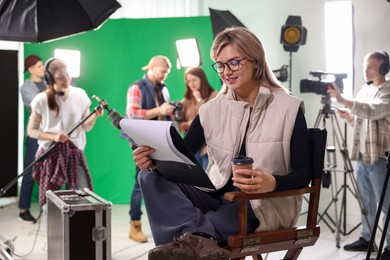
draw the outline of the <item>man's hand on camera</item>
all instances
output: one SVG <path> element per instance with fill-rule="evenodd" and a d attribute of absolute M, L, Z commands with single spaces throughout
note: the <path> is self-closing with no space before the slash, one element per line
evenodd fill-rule
<path fill-rule="evenodd" d="M 174 109 L 175 109 L 175 107 L 167 102 L 163 103 L 159 108 L 160 108 L 160 115 L 161 115 L 165 116 L 170 115 L 172 114 Z"/>
<path fill-rule="evenodd" d="M 340 89 L 339 88 L 335 82 L 333 82 L 331 87 L 328 88 L 327 92 L 331 97 L 336 98 L 337 102 L 342 103 L 342 102 L 344 99 L 341 95 Z"/>

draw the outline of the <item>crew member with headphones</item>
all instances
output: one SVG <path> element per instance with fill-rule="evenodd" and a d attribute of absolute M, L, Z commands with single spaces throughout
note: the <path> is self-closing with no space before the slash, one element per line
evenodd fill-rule
<path fill-rule="evenodd" d="M 377 205 L 380 199 L 383 188 L 387 189 L 383 204 L 382 209 L 385 218 L 387 216 L 390 202 L 390 185 L 383 187 L 387 171 L 386 166 L 386 160 L 385 151 L 390 151 L 390 80 L 386 79 L 386 75 L 390 69 L 389 55 L 384 51 L 374 51 L 365 55 L 363 65 L 363 70 L 366 82 L 359 91 L 355 99 L 347 99 L 343 98 L 336 84 L 334 89 L 327 90 L 331 97 L 335 97 L 338 103 L 344 105 L 347 109 L 342 109 L 339 113 L 342 118 L 354 125 L 354 131 L 352 153 L 351 159 L 357 161 L 357 185 L 364 208 L 367 212 L 368 224 L 363 214 L 361 217 L 361 229 L 360 238 L 356 241 L 343 247 L 348 251 L 367 251 L 377 210 Z M 386 231 L 386 246 L 384 251 L 381 255 L 382 260 L 390 260 L 390 228 Z"/>
<path fill-rule="evenodd" d="M 38 161 L 33 167 L 32 173 L 33 177 L 40 186 L 39 197 L 39 202 L 42 207 L 46 202 L 46 190 L 58 190 L 66 185 L 68 189 L 81 189 L 87 187 L 92 190 L 92 183 L 84 154 L 84 149 L 86 145 L 86 132 L 91 130 L 95 123 L 97 117 L 101 117 L 104 113 L 104 109 L 97 107 L 94 112 L 83 124 L 76 128 L 82 120 L 91 114 L 89 107 L 91 102 L 87 94 L 83 89 L 70 85 L 71 81 L 66 64 L 60 59 L 54 58 L 46 61 L 44 77 L 48 87 L 46 91 L 40 93 L 32 100 L 31 104 L 32 112 L 28 124 L 27 132 L 30 137 L 38 139 L 39 147 L 36 156 L 38 159 L 47 149 L 51 149 L 43 159 Z"/>

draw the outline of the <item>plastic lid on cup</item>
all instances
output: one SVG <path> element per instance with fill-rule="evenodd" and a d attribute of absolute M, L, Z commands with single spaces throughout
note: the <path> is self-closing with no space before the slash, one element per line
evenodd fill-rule
<path fill-rule="evenodd" d="M 243 155 L 239 155 L 235 157 L 231 160 L 231 162 L 232 164 L 239 165 L 253 164 L 254 161 L 253 158 L 244 156 Z"/>

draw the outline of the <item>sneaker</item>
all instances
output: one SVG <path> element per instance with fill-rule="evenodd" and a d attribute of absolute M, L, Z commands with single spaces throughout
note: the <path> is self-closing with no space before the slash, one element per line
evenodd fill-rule
<path fill-rule="evenodd" d="M 390 250 L 386 249 L 385 249 L 381 255 L 381 258 L 379 259 L 384 260 L 390 260 Z"/>
<path fill-rule="evenodd" d="M 18 216 L 18 221 L 24 222 L 27 223 L 34 224 L 36 223 L 36 219 L 32 216 L 29 210 L 28 210 L 24 212 L 20 212 Z"/>
<path fill-rule="evenodd" d="M 201 236 L 195 235 L 189 232 L 188 232 L 178 238 L 175 237 L 173 242 L 169 244 L 163 245 L 158 246 L 150 250 L 148 256 L 148 260 L 228 260 L 230 255 L 229 251 L 225 249 L 218 246 L 217 241 L 212 238 L 208 238 Z"/>
<path fill-rule="evenodd" d="M 350 244 L 344 246 L 344 250 L 349 251 L 367 251 L 369 247 L 369 241 L 367 241 L 361 237 L 356 241 Z M 372 247 L 372 250 L 370 251 L 375 251 Z"/>

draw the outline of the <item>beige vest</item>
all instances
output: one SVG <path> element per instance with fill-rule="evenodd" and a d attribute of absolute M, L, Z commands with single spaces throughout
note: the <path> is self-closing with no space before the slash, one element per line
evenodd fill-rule
<path fill-rule="evenodd" d="M 216 98 L 203 105 L 200 109 L 200 120 L 203 127 L 209 155 L 209 164 L 206 172 L 217 189 L 222 188 L 231 177 L 231 167 L 230 160 L 238 154 L 243 140 L 246 127 L 249 123 L 246 140 L 246 154 L 254 159 L 254 168 L 263 170 L 276 175 L 286 175 L 291 171 L 290 152 L 290 142 L 299 107 L 303 106 L 303 102 L 281 90 L 271 92 L 267 87 L 261 87 L 255 102 L 251 115 L 249 105 L 245 102 L 235 100 L 230 90 L 225 94 L 220 93 Z M 289 227 L 295 225 L 300 213 L 303 196 L 291 197 L 251 201 L 252 208 L 260 222 L 259 230 L 269 230 Z"/>

